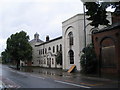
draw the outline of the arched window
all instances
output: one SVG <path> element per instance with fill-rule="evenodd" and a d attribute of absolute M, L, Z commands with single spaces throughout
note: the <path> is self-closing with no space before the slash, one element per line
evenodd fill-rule
<path fill-rule="evenodd" d="M 54 59 L 52 57 L 52 64 L 54 64 Z"/>
<path fill-rule="evenodd" d="M 45 47 L 45 55 L 47 53 L 47 49 Z"/>
<path fill-rule="evenodd" d="M 55 47 L 53 45 L 53 54 L 55 51 Z"/>
<path fill-rule="evenodd" d="M 56 51 L 58 52 L 59 51 L 58 47 L 59 49 L 58 44 L 56 49 L 58 49 Z"/>
<path fill-rule="evenodd" d="M 70 64 L 74 64 L 74 54 L 73 50 L 69 50 L 68 55 L 69 53 Z"/>
<path fill-rule="evenodd" d="M 73 33 L 71 32 L 70 31 L 68 35 L 69 39 L 69 45 L 73 45 Z"/>
<path fill-rule="evenodd" d="M 62 51 L 62 45 L 60 43 L 60 51 Z"/>

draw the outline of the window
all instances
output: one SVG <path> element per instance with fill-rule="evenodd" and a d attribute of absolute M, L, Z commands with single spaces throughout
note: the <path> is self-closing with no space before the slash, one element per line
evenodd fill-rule
<path fill-rule="evenodd" d="M 48 62 L 49 59 L 47 57 L 47 65 L 49 65 L 49 60 Z"/>
<path fill-rule="evenodd" d="M 41 55 L 42 53 L 42 48 L 41 50 Z"/>
<path fill-rule="evenodd" d="M 39 49 L 39 51 L 39 56 L 41 53 Z"/>
<path fill-rule="evenodd" d="M 43 50 L 43 55 L 44 53 L 44 48 Z"/>
<path fill-rule="evenodd" d="M 73 45 L 73 33 L 71 32 L 68 34 L 69 38 L 69 45 Z"/>
<path fill-rule="evenodd" d="M 51 50 L 50 46 L 48 49 L 49 50 Z"/>
<path fill-rule="evenodd" d="M 46 64 L 46 60 L 44 58 L 44 64 Z"/>
<path fill-rule="evenodd" d="M 47 49 L 45 47 L 45 55 L 47 53 Z"/>
<path fill-rule="evenodd" d="M 52 57 L 52 64 L 54 64 L 54 59 Z"/>
<path fill-rule="evenodd" d="M 59 49 L 58 44 L 56 49 L 57 49 L 56 51 L 58 52 L 58 51 L 58 47 Z"/>
<path fill-rule="evenodd" d="M 42 61 L 41 59 L 40 64 L 43 64 L 43 60 Z"/>
<path fill-rule="evenodd" d="M 40 65 L 40 61 L 39 59 L 39 63 Z"/>
<path fill-rule="evenodd" d="M 60 43 L 60 51 L 62 51 L 62 45 Z"/>
<path fill-rule="evenodd" d="M 53 54 L 55 51 L 55 47 L 53 45 Z"/>
<path fill-rule="evenodd" d="M 69 53 L 70 64 L 74 64 L 74 54 L 73 50 L 69 50 L 68 55 Z"/>

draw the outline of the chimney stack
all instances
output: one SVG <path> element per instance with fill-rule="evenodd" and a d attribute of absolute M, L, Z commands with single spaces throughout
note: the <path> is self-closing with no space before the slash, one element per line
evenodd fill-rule
<path fill-rule="evenodd" d="M 49 41 L 49 35 L 47 35 L 46 38 L 46 42 Z"/>

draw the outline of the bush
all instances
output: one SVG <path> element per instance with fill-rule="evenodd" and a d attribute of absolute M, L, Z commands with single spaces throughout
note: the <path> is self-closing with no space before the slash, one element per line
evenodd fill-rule
<path fill-rule="evenodd" d="M 83 53 L 80 60 L 81 68 L 82 68 L 81 71 L 82 73 L 87 74 L 96 73 L 97 69 L 97 61 L 96 56 L 93 45 L 91 44 L 89 44 L 85 49 L 84 47 L 82 51 Z"/>
<path fill-rule="evenodd" d="M 58 53 L 57 51 L 56 60 L 57 64 L 63 65 L 62 64 L 62 52 L 60 50 Z"/>

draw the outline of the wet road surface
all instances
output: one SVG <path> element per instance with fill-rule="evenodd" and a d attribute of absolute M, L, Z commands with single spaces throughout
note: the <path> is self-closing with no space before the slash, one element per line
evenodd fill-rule
<path fill-rule="evenodd" d="M 2 68 L 2 78 L 4 82 L 5 82 L 7 86 L 15 88 L 118 88 L 118 83 L 115 81 L 107 80 L 103 80 L 92 78 L 80 76 L 80 74 L 77 74 L 75 75 L 71 73 L 62 72 L 61 69 L 52 69 L 36 68 L 32 69 L 28 68 L 27 69 L 23 69 L 20 71 L 19 71 L 12 69 L 5 65 L 3 65 Z"/>
<path fill-rule="evenodd" d="M 89 88 L 91 87 L 81 85 L 79 84 L 80 85 L 77 84 L 65 82 L 58 80 L 47 77 L 43 77 L 42 75 L 42 77 L 39 75 L 32 74 L 23 72 L 20 72 L 7 67 L 8 66 L 4 66 L 3 64 L 2 69 L 2 76 L 3 82 L 7 83 L 8 86 L 12 88 L 12 87 L 15 88 Z"/>

